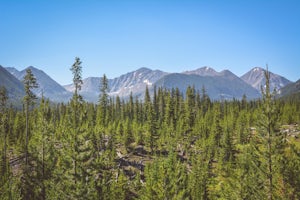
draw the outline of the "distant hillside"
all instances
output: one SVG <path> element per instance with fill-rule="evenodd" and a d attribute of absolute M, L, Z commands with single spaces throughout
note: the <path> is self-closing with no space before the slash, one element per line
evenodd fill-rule
<path fill-rule="evenodd" d="M 221 72 L 216 76 L 201 76 L 193 74 L 187 75 L 189 74 L 182 74 L 176 73 L 167 75 L 162 78 L 156 82 L 156 86 L 159 87 L 172 88 L 177 87 L 180 91 L 184 92 L 188 86 L 195 86 L 195 90 L 201 91 L 202 87 L 205 87 L 207 93 L 211 98 L 216 100 L 221 98 L 230 99 L 234 98 L 241 99 L 245 93 L 248 99 L 259 98 L 260 94 L 253 88 L 244 82 L 239 78 L 229 71 L 226 70 Z"/>
<path fill-rule="evenodd" d="M 91 102 L 97 102 L 98 100 L 100 88 L 100 82 L 101 78 L 99 77 L 90 77 L 83 79 L 83 83 L 79 92 L 79 94 L 83 96 L 84 99 Z M 72 93 L 74 92 L 75 88 L 73 84 L 71 84 L 63 86 L 66 90 Z"/>
<path fill-rule="evenodd" d="M 36 78 L 38 83 L 39 87 L 35 89 L 33 89 L 33 91 L 38 97 L 42 97 L 42 93 L 46 98 L 52 99 L 50 100 L 58 102 L 64 101 L 68 101 L 71 97 L 73 95 L 69 92 L 63 87 L 55 81 L 43 71 L 31 66 L 29 67 Z M 26 73 L 27 68 L 21 71 L 19 71 L 14 68 L 9 67 L 11 68 L 6 68 L 11 74 L 21 81 L 22 81 Z"/>
<path fill-rule="evenodd" d="M 291 83 L 280 89 L 279 92 L 280 96 L 288 96 L 296 94 L 300 94 L 300 79 L 294 83 Z"/>
<path fill-rule="evenodd" d="M 15 103 L 18 102 L 20 102 L 25 94 L 23 83 L 20 81 L 15 77 L 8 72 L 4 67 L 0 66 L 0 86 L 4 86 L 7 90 L 8 91 L 8 95 L 11 101 Z"/>

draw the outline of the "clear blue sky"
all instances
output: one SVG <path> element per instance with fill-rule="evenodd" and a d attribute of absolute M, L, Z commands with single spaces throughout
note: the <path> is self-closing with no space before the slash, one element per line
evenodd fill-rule
<path fill-rule="evenodd" d="M 73 63 L 76 56 L 81 57 L 84 78 L 91 76 L 101 76 L 105 73 L 110 79 L 130 71 L 143 67 L 171 72 L 180 72 L 206 66 L 212 67 L 218 71 L 228 69 L 238 75 L 242 75 L 255 66 L 265 66 L 267 62 L 271 71 L 283 75 L 294 82 L 300 78 L 300 1 L 296 0 L 200 0 L 194 1 L 188 0 L 77 0 L 0 0 L 0 65 L 7 67 L 15 67 L 20 70 L 31 65 L 43 70 L 61 84 L 67 84 L 72 82 L 72 76 L 69 68 Z"/>

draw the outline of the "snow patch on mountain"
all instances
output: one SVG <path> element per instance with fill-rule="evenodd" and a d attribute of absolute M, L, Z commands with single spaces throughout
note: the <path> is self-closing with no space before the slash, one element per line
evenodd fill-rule
<path fill-rule="evenodd" d="M 148 80 L 147 79 L 143 81 L 146 85 L 151 86 L 153 84 Z"/>

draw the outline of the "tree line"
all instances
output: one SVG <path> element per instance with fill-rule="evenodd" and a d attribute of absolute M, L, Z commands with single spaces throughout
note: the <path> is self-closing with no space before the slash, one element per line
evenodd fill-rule
<path fill-rule="evenodd" d="M 33 88 L 38 87 L 37 82 L 29 68 L 24 79 L 25 94 L 23 101 L 23 110 L 17 110 L 8 105 L 8 96 L 4 87 L 0 88 L 0 143 L 1 149 L 0 174 L 0 199 L 153 199 L 300 199 L 300 142 L 296 135 L 292 136 L 283 126 L 293 124 L 296 133 L 300 131 L 296 124 L 300 122 L 300 103 L 298 99 L 281 100 L 275 98 L 276 93 L 271 91 L 269 85 L 270 77 L 267 69 L 265 73 L 266 84 L 262 91 L 262 99 L 248 101 L 246 95 L 242 99 L 211 101 L 204 88 L 197 92 L 193 86 L 189 86 L 184 94 L 176 88 L 170 90 L 162 88 L 155 88 L 152 96 L 147 87 L 142 101 L 131 94 L 128 100 L 109 97 L 108 79 L 104 74 L 101 80 L 99 100 L 96 104 L 86 102 L 79 93 L 82 83 L 82 63 L 77 57 L 71 68 L 75 89 L 72 99 L 67 103 L 53 104 L 43 97 L 38 100 L 32 92 Z"/>

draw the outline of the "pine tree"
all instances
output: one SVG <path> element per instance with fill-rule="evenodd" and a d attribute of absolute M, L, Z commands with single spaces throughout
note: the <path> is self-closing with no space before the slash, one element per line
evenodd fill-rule
<path fill-rule="evenodd" d="M 0 172 L 2 178 L 5 178 L 8 174 L 8 170 L 7 151 L 7 137 L 8 139 L 7 133 L 9 132 L 8 129 L 8 120 L 7 105 L 8 97 L 6 88 L 3 86 L 1 86 L 0 89 L 0 130 L 1 142 L 2 140 L 3 144 L 0 143 L 0 145 L 4 145 L 3 146 L 3 149 L 1 149 L 1 153 Z"/>
<path fill-rule="evenodd" d="M 225 199 L 245 199 L 249 200 L 254 199 L 252 200 L 259 199 L 266 199 L 267 197 L 263 191 L 263 186 L 264 188 L 265 183 L 260 167 L 260 163 L 259 157 L 256 151 L 252 148 L 252 144 L 247 144 L 239 147 L 239 152 L 240 152 L 237 156 L 236 160 L 236 164 L 233 169 L 229 177 L 226 177 L 225 181 L 223 185 L 224 185 L 221 191 L 221 197 Z M 255 140 L 250 142 L 256 142 Z"/>
<path fill-rule="evenodd" d="M 7 106 L 8 96 L 6 88 L 2 85 L 0 88 L 0 136 L 1 140 L 0 145 L 1 148 L 0 151 L 1 152 L 0 157 L 0 199 L 6 199 L 10 195 L 11 187 L 10 183 L 12 178 L 9 168 L 8 155 L 7 148 L 8 150 L 8 140 L 9 126 L 8 111 Z"/>
<path fill-rule="evenodd" d="M 133 132 L 132 130 L 132 126 L 129 119 L 128 118 L 125 122 L 124 133 L 125 134 L 124 137 L 124 144 L 128 152 L 129 152 L 130 148 L 130 144 L 134 142 Z"/>
<path fill-rule="evenodd" d="M 73 83 L 75 87 L 75 91 L 74 92 L 73 97 L 70 103 L 71 109 L 70 123 L 71 127 L 71 146 L 73 150 L 72 162 L 73 162 L 74 177 L 73 179 L 75 186 L 76 187 L 78 176 L 78 146 L 78 136 L 80 133 L 80 126 L 81 124 L 80 117 L 82 102 L 82 97 L 78 94 L 81 89 L 82 81 L 82 68 L 80 58 L 76 57 L 74 63 L 70 69 L 72 71 L 73 77 Z"/>
<path fill-rule="evenodd" d="M 278 165 L 279 165 L 278 161 L 281 157 L 283 152 L 284 147 L 282 142 L 284 142 L 283 138 L 283 134 L 279 132 L 278 124 L 279 120 L 280 112 L 279 108 L 275 99 L 275 91 L 272 93 L 270 90 L 270 74 L 267 68 L 265 72 L 265 80 L 266 78 L 265 88 L 262 87 L 262 103 L 260 108 L 261 112 L 259 123 L 259 129 L 258 129 L 260 136 L 261 146 L 256 146 L 256 148 L 259 153 L 262 160 L 262 164 L 260 168 L 266 178 L 266 193 L 269 200 L 275 199 L 279 198 L 276 195 L 276 181 L 278 181 L 279 172 Z"/>
<path fill-rule="evenodd" d="M 129 111 L 128 116 L 129 114 L 129 119 L 132 121 L 134 118 L 134 103 L 132 91 L 130 94 L 128 106 L 129 106 L 128 113 Z"/>
<path fill-rule="evenodd" d="M 51 112 L 49 104 L 49 101 L 47 101 L 42 97 L 37 115 L 36 122 L 34 125 L 33 133 L 31 139 L 29 143 L 29 151 L 33 158 L 36 164 L 32 169 L 31 177 L 32 181 L 35 179 L 35 183 L 33 183 L 35 187 L 38 187 L 40 191 L 38 193 L 41 199 L 47 199 L 48 195 L 49 185 L 52 184 L 51 180 L 53 172 L 56 162 L 55 163 L 56 157 L 56 152 L 54 136 L 54 129 L 53 125 L 51 121 Z"/>
<path fill-rule="evenodd" d="M 185 105 L 186 115 L 186 120 L 187 130 L 192 129 L 192 128 L 194 125 L 195 118 L 196 114 L 196 97 L 195 88 L 190 86 L 189 86 L 186 91 L 186 101 Z"/>
<path fill-rule="evenodd" d="M 99 111 L 97 116 L 98 120 L 98 124 L 99 123 L 104 127 L 106 127 L 106 122 L 108 113 L 107 109 L 109 105 L 109 101 L 108 92 L 109 88 L 108 87 L 108 80 L 105 73 L 101 79 L 100 86 L 99 104 Z"/>
<path fill-rule="evenodd" d="M 26 71 L 26 75 L 25 75 L 23 80 L 25 92 L 25 95 L 23 99 L 24 103 L 26 119 L 26 132 L 25 151 L 25 161 L 26 167 L 28 164 L 28 151 L 29 133 L 29 110 L 31 105 L 33 105 L 34 101 L 36 98 L 35 94 L 31 90 L 38 87 L 38 85 L 37 81 L 30 68 L 27 68 Z"/>
<path fill-rule="evenodd" d="M 201 109 L 204 115 L 206 112 L 207 112 L 210 106 L 211 102 L 209 96 L 208 97 L 207 92 L 204 86 L 202 88 L 202 94 L 201 103 L 202 101 L 201 106 L 202 104 Z"/>
<path fill-rule="evenodd" d="M 81 85 L 83 84 L 82 77 L 82 65 L 81 67 L 82 62 L 81 62 L 79 57 L 77 57 L 76 56 L 75 61 L 70 69 L 72 71 L 73 77 L 73 83 L 75 87 L 74 96 L 73 94 L 74 101 L 78 101 L 78 98 L 80 98 L 79 94 L 78 94 L 81 89 Z"/>
<path fill-rule="evenodd" d="M 31 90 L 38 87 L 37 81 L 30 68 L 26 68 L 26 75 L 24 76 L 23 83 L 24 83 L 25 95 L 23 99 L 25 111 L 26 127 L 25 132 L 26 130 L 25 137 L 25 165 L 23 171 L 22 193 L 23 193 L 25 199 L 28 199 L 35 198 L 35 193 L 36 195 L 35 189 L 37 188 L 31 187 L 31 170 L 29 164 L 31 165 L 34 163 L 29 163 L 29 156 L 28 147 L 30 136 L 30 129 L 29 124 L 30 120 L 29 118 L 30 106 L 34 106 L 34 101 L 36 98 L 35 94 Z"/>
<path fill-rule="evenodd" d="M 151 105 L 150 108 L 148 115 L 147 126 L 147 134 L 149 145 L 150 146 L 151 154 L 153 154 L 155 149 L 157 149 L 157 142 L 158 138 L 157 127 L 157 122 L 155 116 L 154 110 L 153 109 Z"/>
<path fill-rule="evenodd" d="M 202 200 L 208 199 L 209 192 L 208 185 L 209 187 L 210 177 L 210 160 L 208 154 L 209 152 L 204 150 L 207 148 L 203 147 L 203 151 L 199 154 L 193 155 L 191 159 L 192 163 L 192 167 L 193 167 L 191 172 L 189 175 L 189 182 L 188 186 L 190 193 L 191 199 L 200 199 L 198 200 L 204 199 Z"/>
<path fill-rule="evenodd" d="M 157 141 L 158 137 L 157 128 L 157 121 L 155 112 L 153 104 L 152 104 L 149 92 L 148 87 L 146 87 L 144 105 L 145 103 L 145 110 L 144 117 L 146 121 L 146 136 L 149 146 L 150 146 L 151 154 L 153 154 L 155 149 L 157 148 Z"/>
<path fill-rule="evenodd" d="M 145 186 L 141 190 L 139 198 L 147 200 L 162 199 L 188 199 L 187 180 L 187 172 L 185 166 L 176 158 L 176 154 L 172 152 L 168 156 L 167 158 L 159 158 L 153 161 L 153 163 L 147 165 L 144 172 L 145 177 L 146 181 Z"/>
<path fill-rule="evenodd" d="M 144 101 L 130 95 L 128 100 L 108 97 L 108 82 L 106 77 L 102 77 L 101 91 L 98 104 L 86 103 L 79 94 L 82 82 L 81 77 L 81 62 L 77 57 L 71 69 L 73 73 L 75 89 L 73 97 L 68 103 L 53 104 L 42 98 L 38 109 L 28 109 L 28 121 L 29 134 L 27 147 L 25 142 L 26 121 L 24 100 L 24 112 L 7 107 L 5 92 L 0 87 L 0 199 L 149 199 L 296 199 L 300 199 L 300 151 L 297 136 L 299 129 L 296 125 L 288 125 L 298 130 L 289 133 L 281 131 L 287 127 L 284 123 L 296 122 L 299 120 L 300 104 L 298 99 L 276 100 L 267 83 L 263 90 L 263 99 L 246 102 L 246 96 L 241 100 L 225 101 L 210 101 L 204 88 L 203 95 L 196 93 L 194 87 L 189 87 L 184 95 L 177 89 L 168 90 L 160 88 L 151 95 L 147 87 Z M 28 165 L 24 166 L 21 152 L 28 148 Z M 124 153 L 126 148 L 127 154 L 118 159 L 116 152 Z M 148 150 L 153 155 L 146 155 Z M 29 101 L 28 108 L 33 104 Z M 270 78 L 266 72 L 267 81 Z"/>
<path fill-rule="evenodd" d="M 250 122 L 249 115 L 246 110 L 242 110 L 239 115 L 237 120 L 236 127 L 238 143 L 243 144 L 245 144 L 249 142 L 250 136 L 249 132 L 250 126 Z"/>

